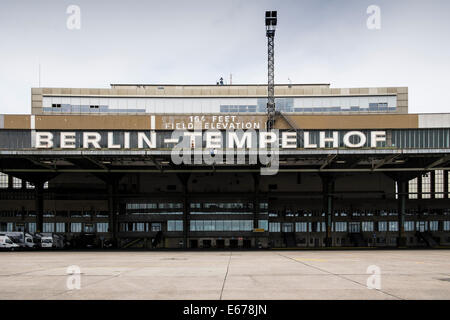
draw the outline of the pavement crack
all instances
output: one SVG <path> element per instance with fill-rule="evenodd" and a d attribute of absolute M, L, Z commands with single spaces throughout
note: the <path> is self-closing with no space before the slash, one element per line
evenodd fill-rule
<path fill-rule="evenodd" d="M 25 275 L 29 273 L 40 272 L 38 271 L 43 271 L 48 270 L 44 268 L 42 269 L 32 270 L 21 272 L 9 274 L 2 275 L 0 275 L 5 277 L 18 276 Z"/>
<path fill-rule="evenodd" d="M 123 271 L 118 271 L 118 273 L 116 274 L 114 274 L 107 278 L 98 280 L 86 285 L 83 285 L 83 289 L 99 283 L 113 279 L 119 277 L 125 273 L 127 272 L 139 270 L 145 268 L 143 267 L 139 267 L 131 270 Z M 73 291 L 75 290 L 71 290 L 67 289 L 59 293 L 49 296 L 48 296 L 44 299 L 49 299 L 53 297 L 64 295 Z M 102 275 L 95 275 L 81 274 L 84 276 L 104 276 Z"/>
<path fill-rule="evenodd" d="M 228 261 L 227 268 L 224 278 L 222 286 L 219 300 L 222 300 L 223 293 L 225 285 L 225 281 L 226 282 L 229 270 L 230 262 L 231 264 L 232 251 L 230 251 L 230 253 Z"/>
<path fill-rule="evenodd" d="M 333 275 L 340 278 L 354 283 L 365 288 L 367 288 L 367 286 L 355 280 L 345 277 L 341 274 L 334 273 L 306 263 L 295 259 L 288 256 L 283 255 L 279 253 L 276 254 L 278 255 L 298 263 L 303 264 L 303 265 L 331 275 Z M 398 296 L 389 293 L 380 289 L 373 288 L 375 289 L 372 290 L 375 290 L 386 295 L 393 297 L 399 300 L 404 300 L 404 299 Z"/>

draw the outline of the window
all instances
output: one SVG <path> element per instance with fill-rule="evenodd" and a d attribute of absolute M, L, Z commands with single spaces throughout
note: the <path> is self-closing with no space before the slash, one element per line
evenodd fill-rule
<path fill-rule="evenodd" d="M 253 231 L 253 220 L 240 220 L 240 227 L 241 231 Z"/>
<path fill-rule="evenodd" d="M 450 231 L 450 221 L 444 221 L 443 224 L 443 231 Z"/>
<path fill-rule="evenodd" d="M 278 222 L 270 222 L 269 225 L 269 232 L 280 232 L 280 223 Z"/>
<path fill-rule="evenodd" d="M 48 189 L 49 186 L 48 181 L 44 183 L 43 189 Z"/>
<path fill-rule="evenodd" d="M 203 230 L 203 227 L 200 228 L 199 223 L 201 221 L 197 220 L 191 220 L 190 223 L 190 231 L 199 231 Z"/>
<path fill-rule="evenodd" d="M 258 228 L 261 229 L 265 229 L 263 230 L 268 231 L 268 220 L 259 220 L 258 223 Z"/>
<path fill-rule="evenodd" d="M 26 188 L 29 189 L 34 189 L 35 187 L 32 183 L 28 182 L 26 182 Z"/>
<path fill-rule="evenodd" d="M 215 223 L 215 230 L 218 231 L 224 231 L 224 221 L 220 220 L 217 220 Z"/>
<path fill-rule="evenodd" d="M 398 199 L 399 194 L 398 193 L 398 183 L 396 180 L 395 185 L 395 199 Z"/>
<path fill-rule="evenodd" d="M 374 231 L 374 226 L 373 221 L 363 221 L 362 224 L 362 231 L 365 232 L 370 232 Z"/>
<path fill-rule="evenodd" d="M 347 232 L 347 222 L 335 222 L 334 224 L 335 226 L 335 230 L 333 231 L 338 232 Z"/>
<path fill-rule="evenodd" d="M 387 222 L 385 221 L 379 221 L 378 224 L 378 230 L 379 232 L 383 232 L 387 231 Z"/>
<path fill-rule="evenodd" d="M 126 205 L 126 209 L 128 210 L 133 209 L 131 210 L 140 209 L 157 209 L 157 204 L 155 203 L 127 203 Z"/>
<path fill-rule="evenodd" d="M 168 220 L 167 223 L 167 231 L 183 231 L 183 221 L 181 220 Z"/>
<path fill-rule="evenodd" d="M 435 174 L 435 198 L 444 198 L 444 171 L 442 170 L 436 170 L 434 174 Z"/>
<path fill-rule="evenodd" d="M 60 233 L 64 233 L 65 231 L 65 223 L 59 222 L 58 222 L 54 225 L 56 225 L 56 232 Z"/>
<path fill-rule="evenodd" d="M 135 222 L 137 223 L 133 223 L 132 227 L 132 231 L 137 232 L 145 232 L 145 223 L 141 222 Z M 161 230 L 156 230 L 159 231 Z"/>
<path fill-rule="evenodd" d="M 161 223 L 152 223 L 151 226 L 151 231 L 153 232 L 157 232 L 161 231 Z"/>
<path fill-rule="evenodd" d="M 231 231 L 232 227 L 231 228 L 231 224 L 232 226 L 231 221 L 224 221 L 224 231 Z"/>
<path fill-rule="evenodd" d="M 307 222 L 296 222 L 295 226 L 296 230 L 296 232 L 308 232 L 308 228 L 306 227 L 308 227 Z"/>
<path fill-rule="evenodd" d="M 252 229 L 253 221 L 251 220 L 239 220 L 239 231 L 251 231 L 253 228 Z"/>
<path fill-rule="evenodd" d="M 414 221 L 405 221 L 404 224 L 404 231 L 414 231 Z"/>
<path fill-rule="evenodd" d="M 416 221 L 416 231 L 423 232 L 429 231 L 428 230 L 428 222 L 426 221 Z"/>
<path fill-rule="evenodd" d="M 361 229 L 360 222 L 349 222 L 349 232 L 352 233 L 358 233 L 362 231 L 360 231 Z"/>
<path fill-rule="evenodd" d="M 101 223 L 97 223 L 97 232 L 100 233 L 104 233 L 108 232 L 108 229 L 109 227 L 107 222 L 103 222 Z"/>
<path fill-rule="evenodd" d="M 418 191 L 418 179 L 416 178 L 411 180 L 410 180 L 408 185 L 409 189 L 409 199 L 417 199 L 418 197 L 417 193 Z"/>
<path fill-rule="evenodd" d="M 431 189 L 431 173 L 428 173 L 422 176 L 422 197 L 423 199 L 427 199 L 431 198 L 431 193 L 430 195 Z"/>
<path fill-rule="evenodd" d="M 81 227 L 82 227 L 81 223 L 71 223 L 71 232 L 75 233 L 80 232 L 81 232 Z"/>
<path fill-rule="evenodd" d="M 325 222 L 318 222 L 314 223 L 315 225 L 315 232 L 324 232 L 326 231 L 326 227 Z"/>
<path fill-rule="evenodd" d="M 54 232 L 54 223 L 43 223 L 43 232 L 47 232 L 52 233 Z"/>
<path fill-rule="evenodd" d="M 438 227 L 439 225 L 438 221 L 429 221 L 429 227 L 430 231 L 438 231 Z"/>
<path fill-rule="evenodd" d="M 260 203 L 260 209 L 267 210 L 268 208 L 268 203 L 264 202 L 265 203 Z"/>
<path fill-rule="evenodd" d="M 8 188 L 8 175 L 3 173 L 0 173 L 0 188 L 4 189 Z"/>
<path fill-rule="evenodd" d="M 32 222 L 34 223 L 28 223 L 28 232 L 33 233 L 37 232 L 36 231 L 36 223 Z"/>
<path fill-rule="evenodd" d="M 204 208 L 207 209 L 218 209 L 216 208 L 225 209 L 240 209 L 249 208 L 249 209 L 253 208 L 253 204 L 251 203 L 246 204 L 244 203 L 204 203 Z"/>
<path fill-rule="evenodd" d="M 450 190 L 450 171 L 447 171 L 448 183 L 448 190 Z M 448 196 L 450 199 L 450 193 L 449 191 Z"/>
<path fill-rule="evenodd" d="M 283 232 L 294 232 L 294 227 L 293 223 L 283 223 Z"/>
<path fill-rule="evenodd" d="M 13 178 L 13 188 L 16 189 L 21 189 L 22 187 L 22 180 L 18 178 L 14 177 Z"/>
<path fill-rule="evenodd" d="M 84 232 L 92 233 L 95 232 L 94 225 L 93 223 L 85 223 L 84 226 Z"/>
<path fill-rule="evenodd" d="M 14 223 L 10 222 L 8 222 L 7 225 L 7 232 L 13 232 L 14 230 Z"/>
<path fill-rule="evenodd" d="M 178 209 L 183 207 L 181 203 L 159 203 L 158 206 L 159 209 Z"/>
<path fill-rule="evenodd" d="M 398 221 L 389 221 L 389 231 L 392 231 L 390 232 L 395 231 L 393 232 L 398 231 Z"/>

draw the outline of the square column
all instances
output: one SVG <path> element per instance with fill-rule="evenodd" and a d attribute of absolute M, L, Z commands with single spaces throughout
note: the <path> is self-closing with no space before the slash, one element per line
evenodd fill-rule
<path fill-rule="evenodd" d="M 334 182 L 336 177 L 329 174 L 320 174 L 322 185 L 323 207 L 325 211 L 326 225 L 326 230 L 325 247 L 332 247 L 332 240 L 331 229 L 332 225 L 333 205 Z"/>
<path fill-rule="evenodd" d="M 36 220 L 36 232 L 38 233 L 43 232 L 43 218 L 44 200 L 43 195 L 44 183 L 40 182 L 39 183 L 35 183 L 35 200 Z"/>
<path fill-rule="evenodd" d="M 398 229 L 398 233 L 397 246 L 406 246 L 406 239 L 404 235 L 404 225 L 406 209 L 406 203 L 408 195 L 408 180 L 399 180 L 397 181 L 398 189 L 398 225 L 399 223 Z"/>

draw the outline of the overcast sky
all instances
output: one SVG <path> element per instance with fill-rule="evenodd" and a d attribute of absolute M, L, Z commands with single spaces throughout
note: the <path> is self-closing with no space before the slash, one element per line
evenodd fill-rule
<path fill-rule="evenodd" d="M 221 0 L 160 0 L 156 1 L 132 0 L 123 1 L 105 0 L 38 0 L 0 0 L 0 113 L 30 113 L 30 88 L 39 86 L 39 63 L 41 67 L 41 87 L 89 87 L 108 88 L 110 83 L 147 83 L 214 84 L 221 75 L 229 82 L 229 74 L 233 74 L 233 84 L 267 83 L 267 55 L 264 19 L 264 10 L 278 10 L 279 20 L 275 41 L 276 83 L 288 83 L 288 77 L 294 83 L 330 83 L 332 87 L 408 86 L 410 112 L 450 112 L 450 91 L 448 84 L 450 71 L 450 0 L 387 0 Z M 368 6 L 375 4 L 381 8 L 381 30 L 369 30 L 365 24 L 369 16 L 366 12 Z M 67 29 L 67 6 L 78 5 L 81 10 L 81 29 L 73 30 Z"/>

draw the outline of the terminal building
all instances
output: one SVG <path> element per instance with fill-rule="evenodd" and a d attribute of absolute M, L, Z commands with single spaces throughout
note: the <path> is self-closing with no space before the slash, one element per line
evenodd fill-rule
<path fill-rule="evenodd" d="M 84 245 L 88 237 L 99 248 L 108 242 L 119 248 L 287 248 L 348 247 L 433 247 L 450 245 L 450 201 L 449 197 L 450 143 L 450 114 L 412 114 L 408 112 L 408 87 L 365 88 L 333 88 L 328 84 L 288 84 L 275 86 L 276 117 L 273 131 L 266 131 L 267 85 L 176 85 L 112 84 L 109 89 L 31 88 L 31 115 L 0 115 L 0 231 L 48 232 L 62 234 L 73 244 Z"/>

